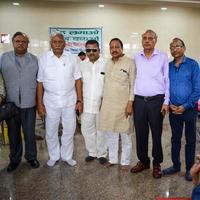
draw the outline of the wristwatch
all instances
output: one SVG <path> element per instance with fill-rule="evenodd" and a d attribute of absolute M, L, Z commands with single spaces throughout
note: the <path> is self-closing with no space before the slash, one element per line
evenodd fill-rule
<path fill-rule="evenodd" d="M 84 103 L 83 102 L 82 100 L 77 100 L 76 104 L 80 103 Z"/>

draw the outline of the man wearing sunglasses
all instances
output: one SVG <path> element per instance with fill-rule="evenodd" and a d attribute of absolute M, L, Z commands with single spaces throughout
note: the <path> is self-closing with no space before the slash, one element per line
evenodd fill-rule
<path fill-rule="evenodd" d="M 105 134 L 97 130 L 98 123 L 99 119 L 99 112 L 101 104 L 103 90 L 105 65 L 104 60 L 100 57 L 100 53 L 99 44 L 96 40 L 88 40 L 85 45 L 86 49 L 86 53 L 89 59 L 86 60 L 80 63 L 80 67 L 82 75 L 83 89 L 83 100 L 84 104 L 83 108 L 83 113 L 81 116 L 81 127 L 82 133 L 84 137 L 87 151 L 88 151 L 88 155 L 85 159 L 86 162 L 94 161 L 97 157 L 101 165 L 107 162 L 106 155 L 107 157 L 107 148 Z"/>
<path fill-rule="evenodd" d="M 186 141 L 185 148 L 186 168 L 185 179 L 188 181 L 193 181 L 190 173 L 190 169 L 194 163 L 195 157 L 196 135 L 196 128 L 197 106 L 197 102 L 200 97 L 200 74 L 199 67 L 198 63 L 194 60 L 185 56 L 184 54 L 186 49 L 184 42 L 179 38 L 174 38 L 170 45 L 170 50 L 174 60 L 170 62 L 169 67 L 170 91 L 170 108 L 169 117 L 172 134 L 171 142 L 172 144 L 171 153 L 171 157 L 173 164 L 172 166 L 168 168 L 163 170 L 163 175 L 170 175 L 175 173 L 180 172 L 181 168 L 180 156 L 181 142 L 183 127 L 185 124 L 185 135 Z"/>

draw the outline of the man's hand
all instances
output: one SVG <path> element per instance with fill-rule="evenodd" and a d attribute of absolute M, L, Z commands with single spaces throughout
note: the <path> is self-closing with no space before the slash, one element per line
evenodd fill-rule
<path fill-rule="evenodd" d="M 125 111 L 125 113 L 126 117 L 127 117 L 132 114 L 133 110 L 133 102 L 132 101 L 128 101 Z"/>
<path fill-rule="evenodd" d="M 170 106 L 170 110 L 171 108 L 172 112 L 176 111 L 176 110 L 178 107 L 179 106 L 171 105 Z"/>
<path fill-rule="evenodd" d="M 79 116 L 83 111 L 83 102 L 77 102 L 76 105 L 75 109 Z"/>
<path fill-rule="evenodd" d="M 183 106 L 182 105 L 180 106 L 170 105 L 170 107 L 172 111 L 172 113 L 178 115 L 183 114 L 183 113 L 185 110 Z"/>
<path fill-rule="evenodd" d="M 0 96 L 0 106 L 4 100 L 3 96 Z"/>
<path fill-rule="evenodd" d="M 197 155 L 196 159 L 196 163 L 194 164 L 190 170 L 190 173 L 193 179 L 193 182 L 196 186 L 198 184 L 200 180 L 199 181 L 200 166 L 200 154 L 198 155 Z"/>
<path fill-rule="evenodd" d="M 38 114 L 41 118 L 43 120 L 46 114 L 46 110 L 44 105 L 42 104 L 38 104 L 40 105 L 37 105 Z"/>
<path fill-rule="evenodd" d="M 163 116 L 164 118 L 165 116 L 168 112 L 169 110 L 169 106 L 167 104 L 163 104 L 161 110 L 161 112 Z"/>

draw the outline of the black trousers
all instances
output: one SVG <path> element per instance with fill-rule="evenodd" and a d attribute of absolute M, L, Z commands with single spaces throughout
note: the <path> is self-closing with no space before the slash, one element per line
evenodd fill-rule
<path fill-rule="evenodd" d="M 6 121 L 8 126 L 8 132 L 10 151 L 10 161 L 13 162 L 17 163 L 21 161 L 23 149 L 21 133 L 21 126 L 24 134 L 25 148 L 25 159 L 29 161 L 32 160 L 36 159 L 37 153 L 36 145 L 35 132 L 36 111 L 36 110 L 35 106 L 31 108 L 19 109 L 19 114 L 18 114 L 14 117 Z"/>
<path fill-rule="evenodd" d="M 149 128 L 150 128 L 152 135 L 152 147 L 153 165 L 159 165 L 162 161 L 163 163 L 163 156 L 161 140 L 163 123 L 163 117 L 161 111 L 162 106 L 164 101 L 164 95 L 157 95 L 153 97 L 145 98 L 136 95 L 135 97 L 134 106 L 134 121 L 135 125 L 136 137 L 137 155 L 139 160 L 146 165 L 150 165 L 150 159 L 148 156 L 148 148 Z"/>

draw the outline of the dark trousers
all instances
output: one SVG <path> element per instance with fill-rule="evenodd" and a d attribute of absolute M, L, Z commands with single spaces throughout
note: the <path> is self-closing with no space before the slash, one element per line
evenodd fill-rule
<path fill-rule="evenodd" d="M 171 112 L 169 113 L 170 127 L 171 125 L 172 135 L 171 141 L 172 145 L 171 152 L 171 157 L 173 164 L 174 168 L 180 168 L 181 165 L 180 158 L 181 141 L 184 124 L 185 124 L 185 137 L 186 141 L 185 148 L 186 171 L 190 170 L 190 169 L 194 163 L 195 156 L 196 138 L 196 125 L 197 111 L 196 109 L 186 110 L 183 114 L 179 115 L 176 115 Z"/>
<path fill-rule="evenodd" d="M 134 122 L 135 124 L 136 138 L 137 154 L 138 158 L 143 164 L 148 165 L 150 164 L 150 159 L 148 156 L 148 147 L 149 127 L 150 127 L 152 135 L 152 142 L 153 148 L 152 146 L 153 165 L 159 165 L 162 161 L 163 163 L 163 156 L 161 140 L 163 123 L 163 117 L 161 111 L 162 106 L 164 101 L 164 95 L 158 95 L 153 98 L 153 97 L 146 100 L 136 95 L 134 103 Z"/>
<path fill-rule="evenodd" d="M 29 161 L 32 160 L 36 159 L 37 153 L 36 145 L 35 132 L 36 109 L 37 108 L 33 107 L 31 108 L 19 109 L 19 114 L 18 114 L 14 117 L 6 121 L 8 126 L 8 132 L 10 151 L 10 161 L 13 162 L 17 163 L 21 161 L 23 145 L 22 146 L 21 130 L 21 126 L 24 134 L 25 146 L 25 159 Z"/>

